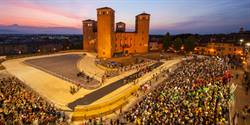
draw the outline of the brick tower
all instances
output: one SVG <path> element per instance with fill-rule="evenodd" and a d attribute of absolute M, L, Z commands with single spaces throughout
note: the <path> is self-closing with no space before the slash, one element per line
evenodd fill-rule
<path fill-rule="evenodd" d="M 138 49 L 137 50 L 138 53 L 146 53 L 148 52 L 148 48 L 149 34 L 148 36 L 149 32 L 150 14 L 144 13 L 142 13 L 136 16 L 136 32 L 138 37 L 137 38 L 137 42 L 139 42 L 139 44 L 140 48 Z"/>
<path fill-rule="evenodd" d="M 92 20 L 85 20 L 81 23 L 83 23 L 83 49 L 87 51 L 96 51 L 96 31 L 97 33 L 96 21 Z"/>
<path fill-rule="evenodd" d="M 126 24 L 123 22 L 119 22 L 117 23 L 116 24 L 116 32 L 125 32 L 126 28 L 125 30 L 126 27 Z"/>
<path fill-rule="evenodd" d="M 98 30 L 97 37 L 97 43 L 98 57 L 101 58 L 111 58 L 113 54 L 114 46 L 114 15 L 115 11 L 113 9 L 106 7 L 102 7 L 104 8 L 98 8 L 97 11 L 97 32 Z"/>

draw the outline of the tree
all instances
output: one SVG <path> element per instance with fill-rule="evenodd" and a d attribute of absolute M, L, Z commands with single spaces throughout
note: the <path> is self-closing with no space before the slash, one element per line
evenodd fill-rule
<path fill-rule="evenodd" d="M 178 39 L 177 37 L 173 43 L 174 48 L 177 52 L 178 51 L 181 49 L 182 43 L 182 39 L 178 37 Z"/>
<path fill-rule="evenodd" d="M 171 39 L 172 41 L 170 34 L 168 33 L 166 33 L 163 39 L 163 48 L 166 50 L 170 47 L 171 43 Z"/>
<path fill-rule="evenodd" d="M 189 36 L 188 38 L 184 40 L 184 47 L 187 52 L 193 51 L 195 46 L 195 43 L 197 40 L 195 36 Z"/>

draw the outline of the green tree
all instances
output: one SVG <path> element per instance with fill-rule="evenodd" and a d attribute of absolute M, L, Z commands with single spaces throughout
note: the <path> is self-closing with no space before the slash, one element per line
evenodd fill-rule
<path fill-rule="evenodd" d="M 197 40 L 195 36 L 189 36 L 188 38 L 184 40 L 184 47 L 187 52 L 193 51 L 195 46 L 195 43 Z"/>
<path fill-rule="evenodd" d="M 172 41 L 170 34 L 168 33 L 166 33 L 163 39 L 163 48 L 166 50 L 170 47 L 171 43 L 171 39 Z"/>
<path fill-rule="evenodd" d="M 181 49 L 182 43 L 182 39 L 178 37 L 178 39 L 177 37 L 173 43 L 174 48 L 177 52 L 178 51 Z"/>

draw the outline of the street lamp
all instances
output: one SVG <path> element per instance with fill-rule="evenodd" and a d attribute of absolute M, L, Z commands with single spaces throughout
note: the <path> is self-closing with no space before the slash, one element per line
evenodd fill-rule
<path fill-rule="evenodd" d="M 245 46 L 250 47 L 250 42 L 246 43 L 245 42 Z"/>
<path fill-rule="evenodd" d="M 240 44 L 241 46 L 244 41 L 244 39 L 240 39 Z"/>
<path fill-rule="evenodd" d="M 244 46 L 245 50 L 245 53 L 248 54 L 250 46 L 250 42 L 246 42 L 248 43 L 245 43 L 245 48 Z"/>

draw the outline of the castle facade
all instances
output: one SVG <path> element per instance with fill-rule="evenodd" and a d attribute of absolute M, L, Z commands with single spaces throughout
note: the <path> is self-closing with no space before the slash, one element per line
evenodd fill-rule
<path fill-rule="evenodd" d="M 115 26 L 115 12 L 112 8 L 106 7 L 102 7 L 104 8 L 98 8 L 97 11 L 97 22 L 94 20 L 84 20 L 83 23 L 83 46 L 84 50 L 89 51 L 96 51 L 98 54 L 98 58 L 111 58 L 117 56 L 121 56 L 130 54 L 141 53 L 148 53 L 149 29 L 150 15 L 146 13 L 142 13 L 136 16 L 135 25 L 135 31 L 133 32 L 125 32 L 126 30 L 126 24 L 122 22 L 120 22 L 116 23 L 116 29 Z"/>

